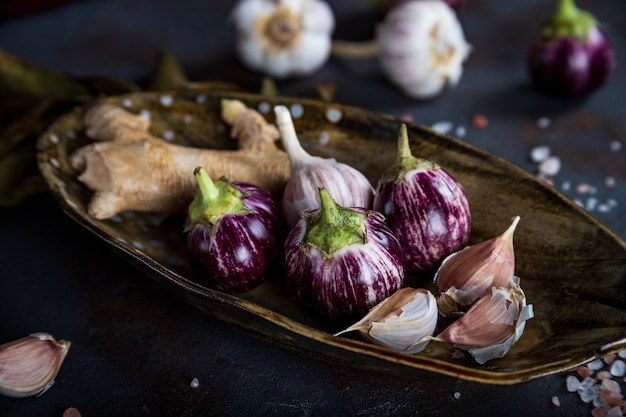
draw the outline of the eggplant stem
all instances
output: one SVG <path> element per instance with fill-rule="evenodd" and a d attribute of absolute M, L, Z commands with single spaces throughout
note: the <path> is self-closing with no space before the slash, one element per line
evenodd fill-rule
<path fill-rule="evenodd" d="M 580 10 L 576 5 L 574 0 L 558 0 L 555 15 L 562 19 L 567 19 L 572 18 L 579 14 Z"/>
<path fill-rule="evenodd" d="M 407 127 L 406 124 L 402 123 L 400 129 L 398 140 L 398 156 L 399 160 L 413 157 L 409 144 Z"/>
<path fill-rule="evenodd" d="M 319 193 L 321 205 L 321 222 L 325 224 L 336 224 L 339 218 L 339 211 L 335 202 L 330 194 L 325 188 L 321 187 L 319 190 Z"/>
<path fill-rule="evenodd" d="M 219 191 L 205 169 L 201 167 L 197 167 L 194 171 L 194 175 L 196 179 L 201 193 L 204 200 L 211 200 L 215 199 L 219 195 Z"/>

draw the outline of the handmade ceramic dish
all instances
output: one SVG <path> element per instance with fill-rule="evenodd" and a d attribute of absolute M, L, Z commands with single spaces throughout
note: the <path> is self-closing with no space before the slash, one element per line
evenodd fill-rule
<path fill-rule="evenodd" d="M 534 306 L 535 317 L 527 322 L 525 333 L 505 357 L 479 365 L 470 357 L 456 358 L 450 345 L 431 341 L 424 352 L 414 355 L 400 354 L 353 337 L 332 336 L 341 328 L 301 308 L 283 282 L 278 270 L 256 289 L 240 296 L 227 295 L 207 288 L 192 276 L 186 260 L 181 218 L 127 211 L 104 221 L 92 219 L 86 208 L 92 194 L 77 178 L 68 161 L 71 152 L 88 143 L 83 120 L 86 107 L 81 107 L 60 118 L 41 137 L 38 144 L 40 168 L 60 206 L 69 216 L 99 237 L 174 294 L 210 314 L 288 348 L 338 363 L 382 371 L 422 376 L 426 374 L 453 377 L 496 384 L 514 384 L 567 369 L 626 347 L 626 244 L 607 228 L 550 186 L 508 162 L 459 141 L 416 124 L 408 124 L 413 154 L 438 162 L 463 184 L 469 198 L 473 219 L 471 244 L 494 237 L 505 231 L 514 215 L 522 216 L 515 235 L 516 270 L 529 302 Z M 268 97 L 229 92 L 181 91 L 165 93 L 140 93 L 103 99 L 135 113 L 148 109 L 151 115 L 151 133 L 179 144 L 201 147 L 233 148 L 228 127 L 220 121 L 220 101 L 223 97 L 236 98 L 265 115 L 273 123 L 272 106 L 283 103 L 292 110 L 296 129 L 304 146 L 310 153 L 334 158 L 358 168 L 375 184 L 383 170 L 395 160 L 396 142 L 400 121 L 393 117 L 331 103 L 284 97 Z M 407 284 L 432 289 L 432 276 L 407 276 Z"/>

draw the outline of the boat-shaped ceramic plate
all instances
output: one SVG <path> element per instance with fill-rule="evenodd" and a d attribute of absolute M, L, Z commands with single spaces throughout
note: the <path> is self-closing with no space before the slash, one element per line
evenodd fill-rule
<path fill-rule="evenodd" d="M 463 184 L 469 199 L 473 218 L 471 244 L 494 237 L 505 231 L 514 216 L 522 216 L 515 235 L 516 271 L 529 301 L 534 307 L 535 317 L 527 322 L 525 333 L 504 357 L 479 365 L 469 355 L 458 359 L 452 346 L 432 341 L 423 352 L 413 355 L 397 353 L 353 337 L 333 336 L 340 328 L 301 308 L 284 284 L 279 272 L 269 276 L 266 282 L 251 292 L 238 296 L 213 291 L 194 279 L 186 262 L 181 219 L 136 212 L 125 212 L 107 220 L 95 220 L 86 211 L 92 192 L 81 183 L 68 161 L 71 152 L 88 143 L 83 120 L 84 107 L 61 117 L 41 137 L 38 143 L 40 168 L 60 206 L 69 216 L 99 237 L 174 294 L 208 313 L 282 346 L 337 363 L 416 376 L 448 376 L 495 384 L 514 384 L 568 369 L 595 358 L 626 347 L 626 244 L 610 230 L 550 186 L 512 164 L 451 137 L 439 134 L 419 124 L 407 125 L 414 154 L 438 162 Z M 272 106 L 283 103 L 293 111 L 295 126 L 303 145 L 310 153 L 334 158 L 358 168 L 375 184 L 383 170 L 395 160 L 397 135 L 401 121 L 393 117 L 332 103 L 284 97 L 269 97 L 228 92 L 177 91 L 166 93 L 142 93 L 102 99 L 135 113 L 147 110 L 151 113 L 151 133 L 183 145 L 214 148 L 233 148 L 228 128 L 220 119 L 220 100 L 225 97 L 240 99 L 251 108 L 258 109 L 270 122 L 274 122 Z M 432 289 L 432 277 L 407 276 L 407 284 Z"/>

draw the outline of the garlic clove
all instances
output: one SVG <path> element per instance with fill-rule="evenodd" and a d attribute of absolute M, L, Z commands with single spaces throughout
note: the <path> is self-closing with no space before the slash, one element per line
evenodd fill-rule
<path fill-rule="evenodd" d="M 453 344 L 460 349 L 468 351 L 478 363 L 482 364 L 492 359 L 503 357 L 523 333 L 526 321 L 534 316 L 532 305 L 527 305 L 525 295 L 515 279 L 508 288 L 496 287 L 492 288 L 491 294 L 487 294 L 482 297 L 460 318 L 454 322 L 433 339 Z"/>
<path fill-rule="evenodd" d="M 521 217 L 516 216 L 509 227 L 502 235 L 465 248 L 448 256 L 443 262 L 434 277 L 437 300 L 441 314 L 445 316 L 460 314 L 478 299 L 489 292 L 492 287 L 507 287 L 514 275 L 515 263 L 515 257 L 513 243 L 513 235 Z"/>
<path fill-rule="evenodd" d="M 397 291 L 374 307 L 370 311 L 364 318 L 336 335 L 354 331 L 358 332 L 367 339 L 378 345 L 403 353 L 414 354 L 423 350 L 429 341 L 428 337 L 433 335 L 437 324 L 438 314 L 435 298 L 428 290 L 405 287 Z"/>
<path fill-rule="evenodd" d="M 25 397 L 42 394 L 51 387 L 58 372 L 69 350 L 70 342 L 63 340 L 57 341 L 48 333 L 34 333 L 25 337 L 0 345 L 0 394 L 13 397 Z"/>

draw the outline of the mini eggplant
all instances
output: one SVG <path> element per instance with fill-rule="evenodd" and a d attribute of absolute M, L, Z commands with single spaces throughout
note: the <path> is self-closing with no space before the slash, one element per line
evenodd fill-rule
<path fill-rule="evenodd" d="M 281 134 L 282 143 L 289 157 L 291 168 L 291 175 L 286 185 L 282 199 L 282 214 L 287 227 L 291 228 L 298 222 L 300 211 L 318 208 L 320 204 L 318 187 L 323 187 L 330 193 L 338 204 L 347 207 L 354 207 L 371 208 L 374 193 L 374 189 L 369 181 L 361 172 L 349 165 L 338 162 L 334 159 L 326 159 L 310 155 L 303 149 L 297 137 L 289 110 L 284 106 L 275 106 L 277 124 Z"/>
<path fill-rule="evenodd" d="M 401 259 L 401 248 L 399 242 L 385 223 L 380 213 L 362 208 L 348 208 L 338 205 L 324 188 L 319 188 L 321 208 L 303 212 L 300 220 L 287 236 L 284 247 L 285 265 L 285 279 L 295 290 L 298 299 L 305 306 L 327 317 L 344 320 L 362 316 L 371 308 L 402 287 L 404 279 L 404 270 Z"/>
<path fill-rule="evenodd" d="M 187 252 L 190 264 L 196 275 L 207 282 L 210 288 L 229 293 L 241 293 L 253 289 L 264 281 L 267 268 L 276 258 L 278 251 L 276 238 L 280 232 L 280 221 L 277 208 L 269 193 L 257 186 L 236 182 L 230 183 L 224 179 L 214 182 L 203 168 L 199 167 L 193 172 L 200 188 L 189 208 L 185 228 L 187 235 Z"/>
<path fill-rule="evenodd" d="M 539 90 L 553 95 L 569 98 L 576 98 L 586 96 L 605 84 L 612 74 L 615 66 L 615 58 L 613 49 L 609 39 L 596 20 L 590 13 L 578 9 L 573 0 L 559 0 L 555 12 L 551 18 L 542 25 L 541 34 L 532 44 L 528 56 L 528 67 L 532 80 Z"/>
<path fill-rule="evenodd" d="M 471 215 L 468 201 L 462 185 L 441 167 L 432 161 L 414 157 L 409 146 L 406 125 L 402 124 L 398 141 L 398 158 L 396 163 L 385 172 L 378 183 L 373 205 L 374 210 L 379 211 L 386 217 L 387 223 L 395 234 L 403 247 L 403 260 L 405 268 L 417 271 L 427 271 L 433 269 L 447 256 L 465 246 L 469 239 L 471 228 Z"/>

